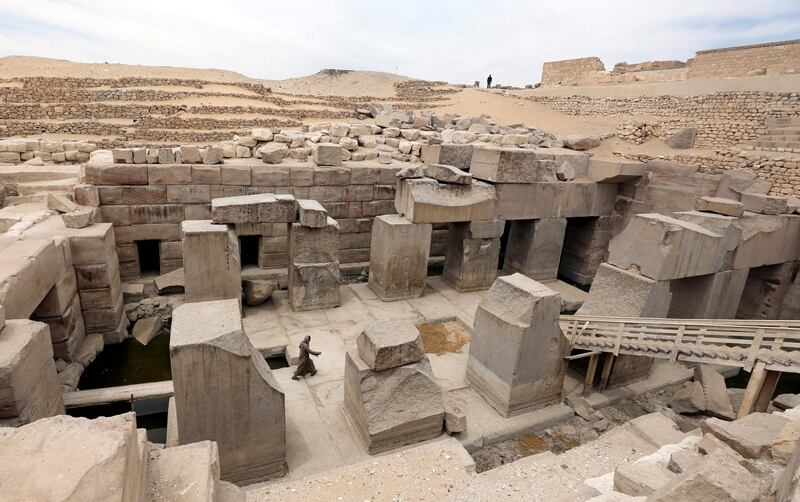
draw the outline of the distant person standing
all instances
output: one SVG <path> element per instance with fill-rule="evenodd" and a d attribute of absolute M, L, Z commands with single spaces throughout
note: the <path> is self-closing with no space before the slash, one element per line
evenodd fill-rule
<path fill-rule="evenodd" d="M 490 74 L 487 79 L 487 89 L 489 89 L 491 88 L 492 80 L 492 75 Z"/>

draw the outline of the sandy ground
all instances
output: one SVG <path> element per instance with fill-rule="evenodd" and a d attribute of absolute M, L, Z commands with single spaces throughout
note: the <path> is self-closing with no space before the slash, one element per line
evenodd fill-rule
<path fill-rule="evenodd" d="M 167 104 L 204 107 L 231 106 L 255 107 L 252 112 L 234 115 L 207 110 L 196 113 L 180 113 L 176 116 L 229 120 L 233 119 L 282 118 L 276 109 L 332 110 L 329 97 L 359 98 L 360 102 L 391 102 L 399 100 L 395 84 L 409 79 L 403 76 L 379 72 L 351 71 L 322 71 L 313 75 L 283 80 L 258 80 L 227 70 L 145 66 L 97 63 L 91 64 L 35 57 L 10 56 L 0 59 L 0 78 L 43 76 L 48 77 L 85 77 L 104 78 L 149 77 L 211 80 L 219 83 L 206 85 L 201 91 L 214 94 L 209 96 L 190 96 L 163 101 Z M 445 100 L 422 103 L 422 110 L 478 116 L 485 113 L 502 125 L 518 124 L 545 129 L 558 135 L 581 134 L 611 134 L 621 122 L 635 120 L 647 120 L 647 116 L 605 117 L 578 117 L 564 114 L 520 97 L 551 95 L 577 95 L 624 97 L 666 94 L 677 95 L 695 95 L 732 90 L 800 91 L 800 74 L 660 83 L 640 83 L 585 87 L 568 87 L 510 91 L 455 87 L 459 92 L 446 95 Z M 591 153 L 603 157 L 611 157 L 616 153 L 644 153 L 656 156 L 676 153 L 660 141 L 651 141 L 642 145 L 635 145 L 612 138 Z M 289 102 L 283 105 L 261 100 L 257 94 L 236 84 L 242 82 L 261 83 L 272 88 L 274 96 Z M 139 88 L 172 91 L 198 92 L 195 88 L 183 86 L 137 87 Z M 76 139 L 68 135 L 48 134 L 39 136 L 51 139 Z M 325 118 L 305 117 L 304 123 L 328 122 Z M 132 119 L 118 119 L 117 123 L 133 125 Z M 125 101 L 114 101 L 112 105 L 125 105 Z M 683 153 L 707 153 L 693 149 Z M 2 86 L 20 85 L 3 81 Z M 260 113 L 257 108 L 270 108 Z"/>

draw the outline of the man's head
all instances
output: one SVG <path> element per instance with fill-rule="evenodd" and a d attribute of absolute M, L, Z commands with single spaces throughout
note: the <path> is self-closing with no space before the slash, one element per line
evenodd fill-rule
<path fill-rule="evenodd" d="M 305 337 L 303 341 L 305 343 L 309 343 L 311 339 L 310 335 L 309 335 L 305 336 Z"/>

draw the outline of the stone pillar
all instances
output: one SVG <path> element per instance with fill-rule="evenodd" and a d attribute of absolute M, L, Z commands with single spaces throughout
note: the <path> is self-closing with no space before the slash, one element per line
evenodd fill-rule
<path fill-rule="evenodd" d="M 515 274 L 498 278 L 482 299 L 476 312 L 467 368 L 467 380 L 498 412 L 507 417 L 558 402 L 561 395 L 565 368 L 563 358 L 568 350 L 568 344 L 559 327 L 559 317 L 561 302 L 559 295 L 545 286 L 521 274 Z"/>
<path fill-rule="evenodd" d="M 740 304 L 736 313 L 736 318 L 743 319 L 767 319 L 771 320 L 780 318 L 785 298 L 792 282 L 796 280 L 800 262 L 790 262 L 779 264 L 754 268 L 749 271 Z"/>
<path fill-rule="evenodd" d="M 434 378 L 417 329 L 409 320 L 390 320 L 373 323 L 357 339 L 357 350 L 349 349 L 346 354 L 344 388 L 344 407 L 369 453 L 376 453 L 436 437 L 442 433 L 444 416 L 444 405 L 442 391 Z"/>
<path fill-rule="evenodd" d="M 516 220 L 511 223 L 503 268 L 504 272 L 511 273 L 518 272 L 535 280 L 557 280 L 558 271 L 567 223 L 566 218 L 544 218 L 536 220 Z"/>
<path fill-rule="evenodd" d="M 221 479 L 241 484 L 251 483 L 284 475 L 286 471 L 286 434 L 284 393 L 264 359 L 253 347 L 243 331 L 238 300 L 187 303 L 174 310 L 170 343 L 170 354 L 177 419 L 177 434 L 181 445 L 206 440 L 216 441 L 219 447 Z"/>
<path fill-rule="evenodd" d="M 183 245 L 183 258 L 186 302 L 198 302 L 228 299 L 241 300 L 241 273 L 238 240 L 232 227 L 222 224 L 214 224 L 209 220 L 183 221 L 181 226 Z"/>
<path fill-rule="evenodd" d="M 4 325 L 0 318 L 0 427 L 15 427 L 41 419 L 64 413 L 64 404 L 53 358 L 53 350 L 47 324 L 28 320 L 7 320 Z"/>
<path fill-rule="evenodd" d="M 631 271 L 624 270 L 603 262 L 600 266 L 592 284 L 589 294 L 576 315 L 618 316 L 623 317 L 667 317 L 672 297 L 668 281 L 656 281 Z M 647 357 L 626 355 L 616 356 L 608 382 L 608 386 L 618 386 L 648 377 L 654 360 Z"/>
<path fill-rule="evenodd" d="M 572 218 L 568 220 L 565 235 L 562 256 L 559 266 L 558 275 L 565 277 L 574 282 L 586 286 L 590 285 L 600 264 L 606 260 L 608 247 L 612 234 L 612 216 L 601 216 L 592 218 Z"/>
<path fill-rule="evenodd" d="M 320 227 L 305 226 L 299 222 L 290 224 L 288 244 L 290 265 L 289 276 L 289 300 L 293 311 L 305 311 L 336 307 L 340 304 L 339 293 L 340 276 L 338 255 L 339 241 L 339 225 L 334 219 L 327 217 L 326 224 Z"/>
<path fill-rule="evenodd" d="M 672 297 L 667 316 L 671 318 L 702 319 L 734 319 L 745 287 L 748 274 L 748 269 L 721 272 L 713 274 L 669 281 Z"/>
<path fill-rule="evenodd" d="M 428 223 L 415 224 L 396 214 L 375 217 L 372 229 L 370 257 L 369 286 L 381 300 L 386 301 L 420 297 L 425 289 L 426 284 L 428 261 L 431 243 L 432 225 Z"/>
<path fill-rule="evenodd" d="M 449 224 L 448 244 L 446 252 L 446 258 L 443 275 L 443 279 L 458 291 L 463 292 L 488 289 L 494 281 L 497 275 L 500 247 L 500 238 L 503 233 L 505 221 L 501 220 L 484 221 Z"/>

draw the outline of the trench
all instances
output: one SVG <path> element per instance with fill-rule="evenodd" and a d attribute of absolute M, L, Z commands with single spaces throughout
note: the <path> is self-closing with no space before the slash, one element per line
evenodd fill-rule
<path fill-rule="evenodd" d="M 108 345 L 85 370 L 78 384 L 78 390 L 99 389 L 171 380 L 169 349 L 170 332 L 165 323 L 160 333 L 147 345 L 143 345 L 133 338 L 129 338 L 120 343 Z M 111 416 L 132 411 L 136 413 L 137 428 L 145 428 L 149 442 L 164 443 L 166 439 L 167 413 L 169 398 L 165 397 L 134 399 L 96 405 L 66 408 L 69 416 L 92 418 Z M 264 358 L 272 370 L 289 366 L 284 354 Z"/>

